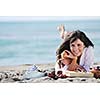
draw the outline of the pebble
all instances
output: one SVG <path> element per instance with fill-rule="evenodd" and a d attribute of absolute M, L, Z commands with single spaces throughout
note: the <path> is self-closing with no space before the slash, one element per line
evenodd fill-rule
<path fill-rule="evenodd" d="M 20 83 L 100 83 L 100 79 L 92 78 L 77 78 L 79 77 L 75 78 L 64 78 L 62 79 L 57 77 L 57 79 L 55 76 L 55 79 L 51 78 L 47 76 L 46 76 L 39 78 L 35 78 L 27 80 L 28 79 L 23 79 L 23 75 L 25 72 L 25 70 L 21 71 L 23 72 L 17 71 L 12 70 L 10 71 L 6 71 L 0 72 L 0 83 L 17 83 L 15 82 Z M 44 72 L 49 72 L 55 69 L 50 69 L 52 70 L 47 70 Z"/>

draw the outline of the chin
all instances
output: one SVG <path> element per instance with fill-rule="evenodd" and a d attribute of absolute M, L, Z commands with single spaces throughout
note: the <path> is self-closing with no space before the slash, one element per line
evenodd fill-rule
<path fill-rule="evenodd" d="M 79 57 L 81 54 L 75 54 L 73 55 Z"/>

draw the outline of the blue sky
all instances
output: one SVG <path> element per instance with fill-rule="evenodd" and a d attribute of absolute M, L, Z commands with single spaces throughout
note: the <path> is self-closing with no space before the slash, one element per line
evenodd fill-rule
<path fill-rule="evenodd" d="M 88 19 L 86 20 L 90 19 L 94 19 L 92 20 L 96 19 L 100 19 L 100 16 L 0 16 L 0 21 L 26 21 L 39 20 L 83 20 Z"/>

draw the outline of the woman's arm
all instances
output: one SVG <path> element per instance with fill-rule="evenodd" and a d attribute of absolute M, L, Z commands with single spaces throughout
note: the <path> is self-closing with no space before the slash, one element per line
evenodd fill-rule
<path fill-rule="evenodd" d="M 70 51 L 66 50 L 61 53 L 61 58 L 64 64 L 68 66 L 67 70 L 72 71 L 77 71 L 75 70 L 80 71 L 87 71 L 84 69 L 85 68 L 77 64 L 77 57 L 73 56 L 73 55 Z"/>
<path fill-rule="evenodd" d="M 61 55 L 61 59 L 64 59 L 65 62 L 66 60 L 65 64 L 65 66 L 67 61 L 68 69 L 68 70 L 73 71 L 75 71 L 76 70 L 78 66 L 77 61 L 77 57 L 73 56 L 73 55 L 70 51 L 66 50 L 64 51 L 63 51 Z M 69 59 L 69 63 L 68 65 L 68 61 Z"/>
<path fill-rule="evenodd" d="M 81 55 L 79 66 L 77 63 L 77 59 L 73 59 L 72 63 L 70 64 L 68 70 L 74 71 L 75 70 L 79 69 L 80 71 L 80 68 L 82 72 L 83 71 L 89 72 L 90 71 L 90 67 L 93 65 L 94 59 L 94 55 L 93 48 L 94 47 L 90 46 L 89 47 L 84 49 L 82 56 Z"/>
<path fill-rule="evenodd" d="M 71 63 L 68 67 L 68 70 L 71 71 L 75 71 L 78 67 L 77 61 L 77 57 L 73 58 Z"/>
<path fill-rule="evenodd" d="M 75 71 L 86 72 L 86 69 L 78 64 L 77 65 L 77 60 L 75 59 L 74 58 L 72 62 L 67 69 L 70 71 Z"/>

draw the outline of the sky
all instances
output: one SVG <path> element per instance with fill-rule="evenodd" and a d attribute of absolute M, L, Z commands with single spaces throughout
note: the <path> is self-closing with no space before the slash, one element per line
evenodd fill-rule
<path fill-rule="evenodd" d="M 0 21 L 26 21 L 39 20 L 86 20 L 90 19 L 95 20 L 96 19 L 100 19 L 100 16 L 0 16 Z"/>

